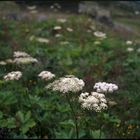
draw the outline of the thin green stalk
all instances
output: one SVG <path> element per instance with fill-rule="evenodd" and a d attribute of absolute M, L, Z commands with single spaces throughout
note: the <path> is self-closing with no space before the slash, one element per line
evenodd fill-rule
<path fill-rule="evenodd" d="M 68 95 L 69 94 L 66 94 L 66 98 L 70 106 L 72 114 L 74 118 L 75 125 L 76 131 L 76 135 L 77 139 L 79 139 L 79 135 L 78 126 L 77 118 L 73 108 L 72 104 Z"/>

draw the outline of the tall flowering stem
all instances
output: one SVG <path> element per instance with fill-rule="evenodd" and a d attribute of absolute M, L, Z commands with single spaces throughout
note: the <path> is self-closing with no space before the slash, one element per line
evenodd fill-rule
<path fill-rule="evenodd" d="M 69 93 L 68 94 L 64 94 L 66 95 L 66 100 L 67 98 L 68 103 L 70 106 L 72 115 L 74 118 L 75 126 L 76 134 L 76 138 L 79 139 L 79 134 L 78 127 L 78 123 L 76 114 L 73 108 L 73 106 L 70 100 Z"/>
<path fill-rule="evenodd" d="M 83 89 L 83 88 L 85 85 L 84 81 L 81 79 L 79 79 L 73 75 L 67 75 L 64 77 L 62 77 L 57 80 L 56 80 L 52 83 L 49 84 L 46 88 L 46 89 L 50 89 L 50 88 L 54 91 L 58 91 L 66 96 L 66 98 L 70 106 L 72 114 L 74 118 L 76 130 L 77 139 L 79 138 L 78 125 L 76 114 L 74 111 L 72 104 L 71 100 L 70 102 L 70 98 L 69 94 L 72 93 L 76 93 Z"/>

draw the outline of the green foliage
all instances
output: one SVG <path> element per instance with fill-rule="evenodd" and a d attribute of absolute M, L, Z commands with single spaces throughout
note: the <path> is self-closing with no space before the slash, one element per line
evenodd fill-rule
<path fill-rule="evenodd" d="M 86 91 L 88 92 L 93 90 L 93 85 L 98 81 L 115 82 L 119 85 L 119 90 L 115 96 L 116 106 L 109 107 L 109 110 L 103 113 L 91 113 L 82 110 L 77 100 L 72 101 L 78 124 L 79 138 L 103 138 L 140 138 L 139 117 L 139 112 L 140 104 L 139 100 L 140 96 L 140 89 L 139 85 L 140 81 L 140 64 L 139 53 L 135 50 L 139 48 L 139 45 L 132 45 L 136 52 L 127 52 L 127 47 L 121 39 L 112 35 L 108 30 L 104 30 L 107 34 L 107 39 L 101 40 L 94 36 L 93 33 L 88 33 L 89 26 L 94 25 L 99 31 L 98 24 L 93 21 L 89 22 L 87 17 L 83 16 L 67 18 L 68 21 L 65 24 L 56 22 L 56 19 L 51 19 L 46 21 L 36 22 L 6 21 L 1 24 L 8 24 L 9 33 L 14 39 L 18 41 L 19 46 L 18 51 L 24 51 L 28 53 L 32 56 L 38 59 L 39 63 L 37 64 L 21 65 L 10 64 L 6 65 L 0 65 L 0 129 L 5 127 L 11 129 L 10 134 L 11 138 L 45 138 L 66 139 L 70 138 L 73 139 L 77 138 L 76 133 L 74 117 L 71 113 L 71 109 L 64 96 L 59 93 L 55 93 L 44 88 L 50 82 L 43 81 L 36 76 L 42 71 L 46 70 L 50 71 L 56 75 L 56 79 L 64 75 L 72 74 L 84 80 L 86 84 Z M 12 57 L 12 49 L 10 40 L 4 41 L 0 37 L 0 60 L 4 60 Z M 19 70 L 23 72 L 22 78 L 18 81 L 4 81 L 3 76 L 9 72 L 14 71 L 15 70 Z M 54 26 L 61 25 L 62 29 L 61 34 L 64 35 L 60 38 L 55 37 L 52 31 Z M 32 35 L 36 37 L 42 37 L 50 39 L 50 44 L 41 43 L 35 40 L 31 40 L 29 39 Z M 74 32 L 69 32 L 65 29 L 68 27 L 73 28 Z M 63 45 L 59 43 L 63 41 L 68 41 L 69 45 Z M 98 40 L 101 44 L 93 44 Z M 114 95 L 110 94 L 110 99 L 113 99 Z M 0 30 L 0 35 L 2 35 L 4 31 Z M 79 93 L 78 93 L 73 97 L 78 97 Z"/>

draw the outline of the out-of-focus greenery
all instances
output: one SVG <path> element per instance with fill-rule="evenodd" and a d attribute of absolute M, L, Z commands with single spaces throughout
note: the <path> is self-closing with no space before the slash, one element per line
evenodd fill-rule
<path fill-rule="evenodd" d="M 65 75 L 72 74 L 84 80 L 86 84 L 86 88 L 85 91 L 93 91 L 94 82 L 103 81 L 115 83 L 119 86 L 119 89 L 115 95 L 110 95 L 111 99 L 118 103 L 114 106 L 109 106 L 109 110 L 99 113 L 94 112 L 87 116 L 88 112 L 82 111 L 78 102 L 75 108 L 77 116 L 79 132 L 79 138 L 140 138 L 140 118 L 139 120 L 140 112 L 140 101 L 139 103 L 140 95 L 140 54 L 136 51 L 139 47 L 139 44 L 127 46 L 124 40 L 110 32 L 109 29 L 105 29 L 99 26 L 98 24 L 84 16 L 76 16 L 68 18 L 66 23 L 60 23 L 55 19 L 50 19 L 46 21 L 37 22 L 35 21 L 28 22 L 7 20 L 0 23 L 0 26 L 7 25 L 9 34 L 19 45 L 18 51 L 24 51 L 28 53 L 33 57 L 38 59 L 39 63 L 34 65 L 18 66 L 10 64 L 4 66 L 0 65 L 0 127 L 11 129 L 7 136 L 11 138 L 76 138 L 75 129 L 74 130 L 75 125 L 70 112 L 70 108 L 63 96 L 59 93 L 48 91 L 44 88 L 48 83 L 40 80 L 37 76 L 41 71 L 46 70 L 50 71 L 60 77 Z M 3 40 L 2 37 L 0 39 L 0 60 L 4 60 L 13 57 L 12 46 L 12 42 Z M 18 81 L 13 81 L 5 82 L 2 77 L 8 72 L 19 70 L 23 72 L 23 77 Z M 89 33 L 87 31 L 91 26 L 95 26 L 95 31 L 99 30 L 107 34 L 107 38 L 102 40 L 99 39 L 93 35 L 93 31 Z M 53 26 L 61 26 L 62 30 L 58 33 L 62 34 L 62 37 L 56 38 L 53 32 Z M 50 40 L 49 44 L 39 42 L 34 39 L 30 40 L 31 36 L 46 38 Z M 131 52 L 126 51 L 128 47 L 133 47 L 135 51 Z M 69 32 L 65 29 L 68 27 L 72 28 L 74 32 Z M 2 27 L 0 31 L 0 36 L 5 34 Z M 60 44 L 63 42 L 68 40 L 69 44 L 65 45 Z M 99 40 L 100 44 L 94 42 Z"/>

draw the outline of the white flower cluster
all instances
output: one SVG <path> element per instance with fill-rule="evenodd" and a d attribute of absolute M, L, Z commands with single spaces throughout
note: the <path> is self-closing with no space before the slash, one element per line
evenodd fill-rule
<path fill-rule="evenodd" d="M 56 26 L 55 25 L 54 30 L 61 30 L 63 28 L 60 26 Z"/>
<path fill-rule="evenodd" d="M 128 40 L 126 41 L 126 45 L 132 45 L 134 43 L 132 41 Z"/>
<path fill-rule="evenodd" d="M 94 110 L 97 112 L 101 112 L 101 111 L 106 109 L 108 108 L 107 103 L 107 101 L 104 94 L 99 93 L 95 92 L 91 92 L 91 94 L 87 92 L 83 93 L 81 93 L 79 97 L 79 101 L 81 104 L 81 106 L 83 109 Z"/>
<path fill-rule="evenodd" d="M 27 6 L 28 11 L 29 10 L 33 10 L 36 9 L 36 6 L 32 5 L 34 6 Z"/>
<path fill-rule="evenodd" d="M 30 57 L 30 55 L 25 52 L 17 51 L 15 51 L 13 56 L 14 58 L 25 57 Z"/>
<path fill-rule="evenodd" d="M 32 57 L 28 54 L 24 52 L 16 51 L 18 52 L 14 52 L 14 63 L 19 64 L 23 64 L 36 63 L 38 62 L 38 60 Z"/>
<path fill-rule="evenodd" d="M 0 61 L 0 65 L 14 64 L 12 63 L 14 63 L 12 59 L 7 59 L 4 61 Z"/>
<path fill-rule="evenodd" d="M 16 58 L 14 59 L 14 63 L 19 64 L 26 64 L 33 63 L 37 63 L 39 61 L 37 59 L 30 57 L 26 57 L 28 58 Z"/>
<path fill-rule="evenodd" d="M 0 65 L 5 65 L 8 64 L 4 61 L 0 61 Z"/>
<path fill-rule="evenodd" d="M 47 44 L 51 41 L 48 39 L 39 37 L 35 39 L 37 40 L 37 41 L 41 43 L 47 43 Z"/>
<path fill-rule="evenodd" d="M 68 19 L 61 18 L 56 20 L 61 23 L 65 23 L 67 20 Z"/>
<path fill-rule="evenodd" d="M 98 37 L 103 39 L 106 38 L 106 34 L 102 32 L 98 31 L 95 31 L 97 32 L 94 32 L 94 36 Z"/>
<path fill-rule="evenodd" d="M 97 92 L 104 93 L 111 93 L 117 90 L 118 90 L 118 86 L 114 84 L 110 83 L 103 82 L 99 82 L 94 85 L 94 90 L 95 88 Z"/>
<path fill-rule="evenodd" d="M 69 27 L 67 27 L 67 31 L 69 32 L 73 32 L 73 29 Z"/>
<path fill-rule="evenodd" d="M 4 80 L 8 81 L 11 80 L 19 80 L 21 78 L 22 74 L 20 71 L 15 71 L 11 72 L 4 76 Z"/>
<path fill-rule="evenodd" d="M 84 81 L 75 77 L 76 76 L 70 75 L 68 75 L 66 76 L 54 81 L 55 82 L 51 83 L 46 87 L 47 89 L 52 88 L 53 91 L 59 91 L 63 93 L 73 92 L 77 92 L 81 90 L 82 90 L 85 85 Z"/>
<path fill-rule="evenodd" d="M 127 50 L 129 52 L 131 52 L 135 50 L 131 47 L 128 47 Z"/>
<path fill-rule="evenodd" d="M 38 76 L 42 79 L 49 80 L 55 77 L 55 74 L 50 73 L 52 72 L 46 71 L 42 71 Z"/>
<path fill-rule="evenodd" d="M 56 34 L 55 37 L 58 38 L 62 37 L 62 35 L 60 34 Z"/>

